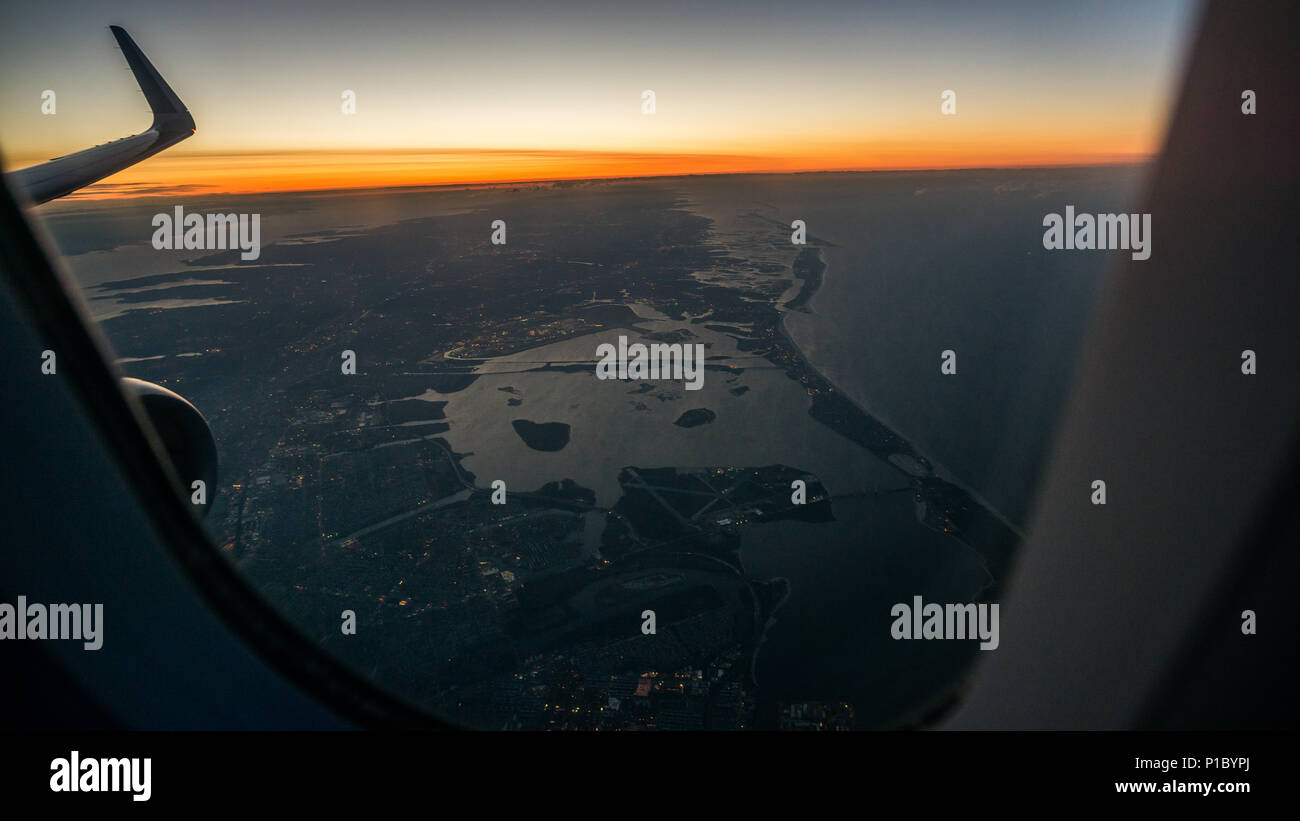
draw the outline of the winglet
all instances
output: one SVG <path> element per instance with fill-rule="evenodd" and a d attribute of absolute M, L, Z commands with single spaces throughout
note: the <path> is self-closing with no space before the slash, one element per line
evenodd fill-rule
<path fill-rule="evenodd" d="M 184 127 L 184 123 L 188 122 L 188 128 L 193 132 L 195 128 L 193 120 L 184 104 L 175 93 L 125 30 L 119 26 L 109 25 L 110 30 L 116 39 L 155 117 L 155 126 L 167 124 Z M 159 119 L 170 120 L 175 117 L 175 122 L 162 123 Z"/>
<path fill-rule="evenodd" d="M 4 175 L 15 190 L 23 192 L 34 205 L 66 195 L 129 167 L 193 135 L 196 131 L 194 120 L 179 98 L 125 30 L 115 25 L 110 28 L 153 113 L 154 119 L 150 128 L 140 133 Z"/>

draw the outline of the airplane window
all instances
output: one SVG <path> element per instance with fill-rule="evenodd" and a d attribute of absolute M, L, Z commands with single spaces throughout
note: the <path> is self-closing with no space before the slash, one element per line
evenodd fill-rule
<path fill-rule="evenodd" d="M 136 88 L 107 36 L 63 29 L 67 50 L 42 42 L 3 50 L 7 118 L 0 128 L 8 173 L 117 136 L 189 111 L 196 128 L 142 163 L 32 208 L 128 376 L 174 391 L 203 413 L 215 440 L 220 471 L 202 504 L 214 545 L 301 632 L 381 686 L 455 724 L 492 729 L 840 729 L 925 726 L 954 702 L 983 652 L 998 646 L 998 602 L 1033 505 L 1036 481 L 1109 265 L 1159 247 L 1159 226 L 1137 210 L 1149 161 L 1159 150 L 1195 7 L 1182 2 L 984 12 L 959 6 L 932 13 L 910 4 L 789 9 L 735 22 L 723 6 L 554 18 L 468 16 L 439 48 L 419 47 L 429 27 L 394 33 L 411 49 L 338 41 L 310 54 L 275 49 L 273 28 L 255 35 L 232 67 L 219 31 L 127 26 L 164 83 Z M 610 44 L 585 53 L 526 36 L 532 25 Z M 47 97 L 38 76 L 60 51 L 78 56 Z M 5 44 L 41 23 L 36 9 L 13 12 Z M 513 51 L 468 46 L 509 36 L 529 43 Z"/>

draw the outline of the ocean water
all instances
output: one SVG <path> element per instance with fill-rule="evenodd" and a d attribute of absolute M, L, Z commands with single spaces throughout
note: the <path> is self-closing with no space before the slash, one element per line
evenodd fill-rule
<path fill-rule="evenodd" d="M 819 290 L 804 310 L 785 312 L 784 327 L 809 361 L 858 404 L 907 439 L 917 451 L 1020 528 L 1032 508 L 1033 493 L 1087 328 L 1116 252 L 1049 253 L 1042 248 L 1042 216 L 1071 204 L 1094 213 L 1134 211 L 1144 168 L 1094 169 L 720 178 L 682 187 L 691 209 L 713 220 L 718 240 L 734 250 L 782 239 L 794 219 L 803 219 L 811 236 L 830 244 L 821 250 L 827 267 Z M 777 613 L 756 661 L 761 696 L 768 702 L 847 700 L 855 705 L 857 726 L 891 726 L 936 705 L 979 652 L 964 642 L 897 642 L 885 630 L 891 605 L 919 594 L 927 601 L 955 602 L 976 600 L 988 579 L 975 550 L 908 520 L 908 495 L 891 495 L 863 504 L 838 504 L 833 524 L 785 522 L 746 533 L 742 556 L 747 573 L 788 579 L 790 597 Z M 943 350 L 957 353 L 957 374 L 939 372 Z"/>
<path fill-rule="evenodd" d="M 702 180 L 682 187 L 691 209 L 714 220 L 722 231 L 753 234 L 755 224 L 779 236 L 795 218 L 805 220 L 809 235 L 833 244 L 822 251 L 828 267 L 807 311 L 787 312 L 784 327 L 810 362 L 849 396 L 1018 526 L 1027 520 L 1035 481 L 1109 264 L 1124 252 L 1048 251 L 1042 247 L 1042 218 L 1073 203 L 1078 211 L 1117 213 L 1134 211 L 1145 169 L 1142 165 L 1098 168 L 757 176 Z M 942 375 L 939 358 L 946 349 L 957 353 L 957 374 Z"/>

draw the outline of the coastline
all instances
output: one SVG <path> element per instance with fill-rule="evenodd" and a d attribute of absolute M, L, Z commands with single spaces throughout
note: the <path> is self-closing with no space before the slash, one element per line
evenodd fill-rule
<path fill-rule="evenodd" d="M 1021 528 L 1011 521 L 977 491 L 967 485 L 945 466 L 926 457 L 907 439 L 900 433 L 895 433 L 909 450 L 898 452 L 916 459 L 927 468 L 927 473 L 959 488 L 982 506 L 1020 539 L 1025 538 Z M 893 433 L 899 428 L 881 414 L 869 408 L 865 402 L 855 398 L 831 379 L 813 363 L 786 326 L 785 317 L 788 312 L 778 309 L 782 316 L 777 328 L 781 336 L 797 353 L 808 369 L 846 401 L 852 404 L 858 412 L 875 420 Z M 802 313 L 816 315 L 810 304 L 825 282 L 831 264 L 822 256 L 820 248 L 809 248 L 804 251 L 815 251 L 819 265 L 812 269 L 816 278 L 815 284 L 811 289 L 806 281 L 796 298 L 799 302 L 798 310 Z M 791 300 L 783 306 L 790 309 L 795 300 Z"/>
<path fill-rule="evenodd" d="M 813 400 L 808 413 L 820 423 L 890 464 L 912 487 L 920 504 L 917 515 L 925 525 L 953 536 L 981 556 L 992 579 L 987 592 L 996 597 L 1006 577 L 1014 551 L 1025 535 L 971 488 L 958 481 L 946 468 L 930 461 L 890 425 L 838 386 L 813 364 L 784 324 L 790 303 L 773 303 L 775 318 L 771 332 L 773 346 L 763 357 L 802 384 Z M 801 252 L 813 251 L 819 264 L 807 269 L 816 272 L 815 288 L 804 282 L 798 297 L 801 306 L 807 306 L 821 289 L 830 266 L 818 247 Z M 904 455 L 924 469 L 918 476 L 901 469 L 890 457 Z M 810 308 L 799 307 L 800 312 L 812 313 Z"/>

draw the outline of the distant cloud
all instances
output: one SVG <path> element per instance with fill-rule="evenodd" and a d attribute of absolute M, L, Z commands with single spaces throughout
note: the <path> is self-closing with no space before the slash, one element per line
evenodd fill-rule
<path fill-rule="evenodd" d="M 133 182 L 129 183 L 97 183 L 63 197 L 68 200 L 81 199 L 116 198 L 142 196 L 171 196 L 183 194 L 190 194 L 213 190 L 217 186 L 196 184 L 185 184 L 171 185 L 159 182 Z"/>

